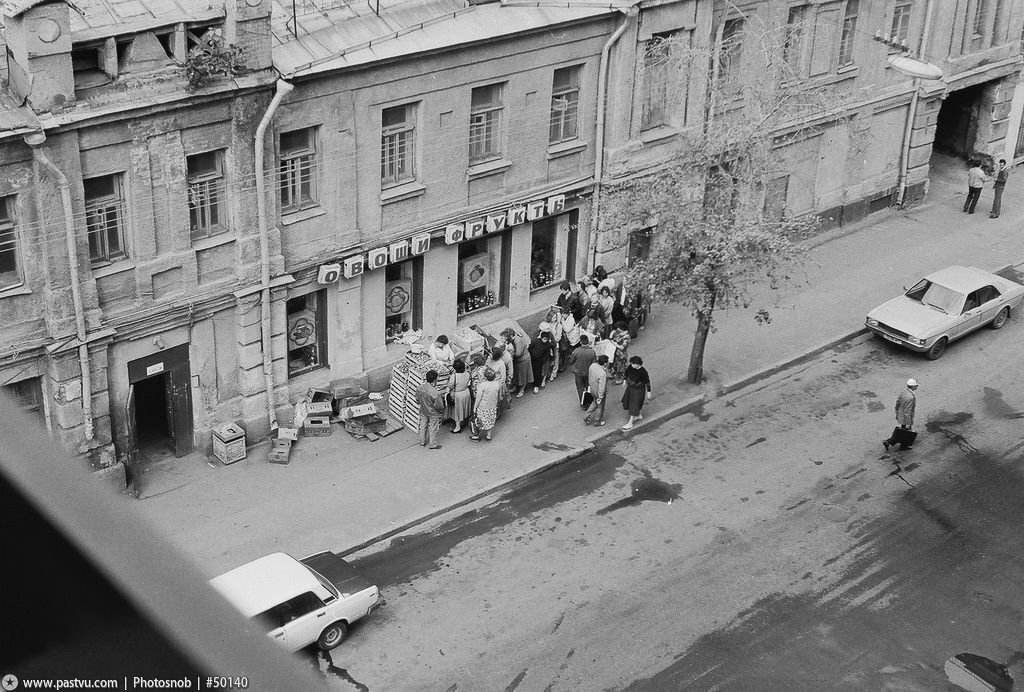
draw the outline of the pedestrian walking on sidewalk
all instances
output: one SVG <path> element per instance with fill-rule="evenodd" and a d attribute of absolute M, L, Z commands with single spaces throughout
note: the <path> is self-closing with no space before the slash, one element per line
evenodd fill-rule
<path fill-rule="evenodd" d="M 1005 159 L 1000 159 L 998 168 L 994 177 L 994 194 L 992 208 L 990 214 L 990 218 L 998 218 L 1000 214 L 1002 197 L 1010 172 Z"/>
<path fill-rule="evenodd" d="M 984 184 L 993 179 L 987 175 L 981 167 L 980 162 L 976 160 L 971 160 L 971 167 L 968 172 L 968 193 L 963 207 L 963 211 L 973 215 Z"/>
<path fill-rule="evenodd" d="M 499 380 L 494 370 L 487 368 L 484 372 L 484 379 L 479 385 L 474 405 L 471 440 L 479 442 L 482 434 L 488 442 L 492 440 L 492 431 L 496 423 L 503 381 Z"/>
<path fill-rule="evenodd" d="M 452 404 L 447 416 L 455 422 L 451 433 L 460 433 L 465 422 L 472 413 L 472 397 L 470 389 L 470 373 L 466 371 L 465 362 L 461 359 L 457 359 L 453 366 L 454 371 L 451 381 L 451 392 Z"/>
<path fill-rule="evenodd" d="M 583 393 L 587 390 L 589 382 L 589 374 L 590 366 L 593 364 L 597 357 L 594 349 L 590 346 L 589 339 L 586 335 L 581 335 L 579 342 L 580 345 L 574 350 L 569 359 L 569 367 L 574 375 L 577 393 L 577 400 L 582 406 Z"/>
<path fill-rule="evenodd" d="M 901 450 L 912 448 L 914 435 L 908 435 L 912 430 L 916 405 L 916 391 L 918 387 L 917 381 L 911 377 L 906 384 L 906 388 L 899 396 L 895 404 L 895 415 L 898 426 L 893 430 L 893 435 L 882 443 L 887 452 L 891 446 L 899 444 Z"/>
<path fill-rule="evenodd" d="M 628 412 L 629 419 L 622 429 L 629 430 L 633 428 L 636 421 L 643 418 L 641 410 L 646 400 L 653 399 L 649 374 L 643 366 L 643 358 L 634 355 L 630 357 L 625 379 L 626 384 L 622 399 L 623 408 Z"/>
<path fill-rule="evenodd" d="M 593 396 L 593 400 L 584 419 L 586 425 L 604 426 L 606 422 L 604 418 L 604 413 L 608 381 L 609 376 L 606 367 L 608 363 L 608 356 L 601 354 L 590 366 L 588 375 L 589 391 Z"/>
<path fill-rule="evenodd" d="M 438 374 L 435 370 L 429 370 L 425 376 L 425 382 L 418 387 L 415 394 L 420 410 L 418 429 L 420 444 L 425 447 L 429 445 L 429 449 L 440 449 L 441 445 L 437 441 L 442 415 L 445 409 L 444 399 L 435 387 Z"/>
<path fill-rule="evenodd" d="M 540 323 L 538 336 L 532 340 L 529 348 L 534 379 L 533 384 L 533 393 L 537 394 L 539 390 L 544 388 L 551 374 L 554 355 L 557 350 L 554 344 L 551 325 L 546 321 Z"/>

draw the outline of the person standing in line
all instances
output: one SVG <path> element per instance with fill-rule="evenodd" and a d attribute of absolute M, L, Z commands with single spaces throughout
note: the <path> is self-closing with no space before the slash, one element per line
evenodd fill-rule
<path fill-rule="evenodd" d="M 608 337 L 616 346 L 615 354 L 612 360 L 611 373 L 614 378 L 616 385 L 622 384 L 626 374 L 629 355 L 628 351 L 631 339 L 625 323 L 620 321 L 615 323 L 614 327 Z"/>
<path fill-rule="evenodd" d="M 630 356 L 625 379 L 626 386 L 622 398 L 623 408 L 628 411 L 629 419 L 622 429 L 629 430 L 633 428 L 636 421 L 644 418 L 641 411 L 645 401 L 653 399 L 649 374 L 643 366 L 643 359 L 639 356 Z"/>
<path fill-rule="evenodd" d="M 433 450 L 442 448 L 436 441 L 440 426 L 442 413 L 445 409 L 444 399 L 435 387 L 438 373 L 434 370 L 429 370 L 425 376 L 425 382 L 417 388 L 415 396 L 420 408 L 420 413 L 418 427 L 420 445 Z"/>
<path fill-rule="evenodd" d="M 984 184 L 993 178 L 987 175 L 981 167 L 980 162 L 976 160 L 971 160 L 972 165 L 968 172 L 968 193 L 963 207 L 963 211 L 970 214 L 974 213 L 978 201 Z"/>
<path fill-rule="evenodd" d="M 472 412 L 472 395 L 470 389 L 471 375 L 466 370 L 466 364 L 461 358 L 454 362 L 453 367 L 454 371 L 451 382 L 451 388 L 452 405 L 447 416 L 454 421 L 454 426 L 451 432 L 456 434 L 461 432 L 463 424 L 470 416 Z"/>
<path fill-rule="evenodd" d="M 916 391 L 918 387 L 917 381 L 912 378 L 907 381 L 906 389 L 899 395 L 895 404 L 895 415 L 897 423 L 902 430 L 911 430 L 913 426 L 916 404 Z M 900 449 L 910 449 L 911 445 L 906 444 L 896 439 L 898 435 L 894 433 L 893 436 L 883 441 L 883 446 L 887 452 L 892 445 L 900 444 Z"/>
<path fill-rule="evenodd" d="M 534 380 L 533 385 L 533 393 L 536 394 L 545 387 L 551 374 L 553 358 L 557 350 L 554 345 L 551 324 L 545 321 L 540 323 L 538 336 L 532 340 L 529 349 Z"/>
<path fill-rule="evenodd" d="M 484 372 L 484 379 L 479 385 L 473 411 L 475 429 L 469 438 L 474 441 L 479 441 L 482 432 L 488 442 L 492 440 L 492 431 L 496 424 L 498 409 L 503 381 L 499 380 L 494 370 L 487 368 Z"/>
<path fill-rule="evenodd" d="M 505 330 L 502 334 L 512 347 L 512 353 L 514 361 L 514 382 L 512 388 L 515 392 L 516 398 L 520 398 L 525 394 L 526 388 L 535 380 L 532 365 L 532 360 L 529 348 L 531 341 L 527 336 L 518 334 L 512 327 Z"/>
<path fill-rule="evenodd" d="M 450 367 L 454 362 L 455 358 L 452 350 L 449 344 L 449 338 L 445 335 L 441 333 L 427 349 L 426 353 L 432 359 Z"/>
<path fill-rule="evenodd" d="M 604 426 L 606 422 L 604 418 L 604 413 L 607 390 L 608 378 L 606 367 L 608 363 L 608 357 L 602 354 L 589 366 L 588 379 L 590 391 L 594 398 L 584 419 L 586 425 Z M 592 420 L 596 413 L 596 420 Z"/>
<path fill-rule="evenodd" d="M 589 373 L 590 367 L 597 358 L 595 351 L 589 344 L 589 338 L 585 335 L 580 335 L 580 345 L 573 351 L 569 359 L 569 367 L 574 375 L 577 393 L 577 402 L 582 402 L 583 394 L 587 389 L 589 382 Z"/>
<path fill-rule="evenodd" d="M 468 371 L 470 375 L 470 390 L 473 397 L 476 397 L 477 390 L 479 383 L 483 381 L 486 361 L 486 355 L 482 352 L 478 352 L 471 355 Z"/>
<path fill-rule="evenodd" d="M 548 325 L 548 332 L 554 348 L 550 366 L 549 376 L 547 380 L 549 382 L 553 381 L 557 375 L 560 369 L 560 362 L 562 347 L 562 337 L 563 333 L 562 316 L 562 310 L 557 305 L 553 305 L 549 310 L 544 320 L 540 325 Z"/>
<path fill-rule="evenodd" d="M 563 337 L 559 343 L 562 353 L 559 359 L 559 368 L 558 372 L 564 372 L 568 367 L 572 352 L 578 347 L 580 342 L 581 330 L 573 314 L 569 313 L 562 314 L 562 331 Z"/>
<path fill-rule="evenodd" d="M 1001 210 L 1001 200 L 1010 172 L 1005 159 L 1000 159 L 998 167 L 994 177 L 994 194 L 992 207 L 989 218 L 999 218 Z"/>

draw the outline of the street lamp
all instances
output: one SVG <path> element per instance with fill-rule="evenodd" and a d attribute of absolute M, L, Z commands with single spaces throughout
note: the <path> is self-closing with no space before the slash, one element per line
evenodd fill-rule
<path fill-rule="evenodd" d="M 906 55 L 900 55 L 896 54 L 888 57 L 887 62 L 895 69 L 905 75 L 916 78 L 926 80 L 941 80 L 943 77 L 943 72 L 941 68 L 931 63 Z"/>

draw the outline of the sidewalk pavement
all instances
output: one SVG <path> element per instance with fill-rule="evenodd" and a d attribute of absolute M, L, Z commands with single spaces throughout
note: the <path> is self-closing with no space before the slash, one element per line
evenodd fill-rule
<path fill-rule="evenodd" d="M 627 418 L 619 403 L 621 387 L 610 387 L 605 428 L 584 426 L 571 375 L 565 372 L 539 394 L 514 399 L 513 409 L 500 419 L 492 443 L 469 441 L 467 431 L 455 436 L 442 429 L 440 451 L 420 448 L 414 431 L 403 430 L 374 442 L 355 440 L 336 425 L 328 438 L 299 438 L 288 466 L 266 463 L 268 443 L 251 448 L 246 459 L 226 467 L 199 454 L 163 461 L 146 470 L 141 511 L 212 576 L 274 550 L 300 555 L 327 549 L 348 554 L 585 452 L 599 439 L 627 435 L 619 429 Z M 705 384 L 700 387 L 684 382 L 695 325 L 687 310 L 676 306 L 656 308 L 646 330 L 630 346 L 630 355 L 641 355 L 652 377 L 655 399 L 645 406 L 645 418 L 629 434 L 700 404 L 704 398 L 730 392 L 863 333 L 865 313 L 926 273 L 951 264 L 965 264 L 993 270 L 1007 266 L 1019 253 L 1024 208 L 1010 192 L 999 220 L 987 217 L 992 192 L 985 190 L 977 215 L 962 214 L 964 172 L 960 163 L 950 160 L 946 170 L 935 170 L 927 202 L 909 211 L 885 211 L 816 239 L 803 283 L 762 299 L 773 303 L 771 324 L 758 326 L 752 316 L 765 303 L 716 315 L 716 330 L 709 337 L 705 359 Z M 926 359 L 908 375 L 927 381 Z"/>

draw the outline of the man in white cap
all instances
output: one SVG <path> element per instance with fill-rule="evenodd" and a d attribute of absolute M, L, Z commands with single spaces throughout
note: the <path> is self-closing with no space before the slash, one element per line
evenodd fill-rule
<path fill-rule="evenodd" d="M 899 396 L 894 407 L 896 419 L 900 429 L 910 431 L 913 425 L 916 403 L 916 391 L 918 387 L 917 381 L 911 377 L 906 384 L 906 388 Z M 905 441 L 898 439 L 898 430 L 894 430 L 893 436 L 883 441 L 883 445 L 887 452 L 892 445 L 900 444 L 900 450 L 912 448 L 912 441 L 908 445 Z"/>

